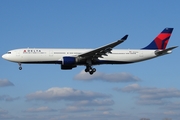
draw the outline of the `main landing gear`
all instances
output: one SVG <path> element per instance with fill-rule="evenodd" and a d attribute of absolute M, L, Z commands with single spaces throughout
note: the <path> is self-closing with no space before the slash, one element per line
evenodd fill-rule
<path fill-rule="evenodd" d="M 86 67 L 85 72 L 89 72 L 90 76 L 91 75 L 95 72 L 96 72 L 96 69 L 94 68 L 92 68 L 92 61 L 91 60 L 87 60 L 86 63 L 87 63 Z"/>
<path fill-rule="evenodd" d="M 91 67 L 92 66 L 86 66 L 85 72 L 89 72 L 90 76 L 91 75 L 95 72 L 96 72 L 96 69 Z"/>
<path fill-rule="evenodd" d="M 21 63 L 18 63 L 19 67 L 19 70 L 23 70 L 22 69 Z"/>

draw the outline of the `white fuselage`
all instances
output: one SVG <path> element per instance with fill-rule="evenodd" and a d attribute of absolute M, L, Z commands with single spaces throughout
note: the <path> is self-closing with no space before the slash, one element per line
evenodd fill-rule
<path fill-rule="evenodd" d="M 81 54 L 89 51 L 93 49 L 57 49 L 39 48 L 24 48 L 22 49 L 17 49 L 9 51 L 5 54 L 2 57 L 7 60 L 12 62 L 23 63 L 34 63 L 57 64 L 61 64 L 64 56 L 77 56 Z M 153 58 L 157 56 L 155 53 L 155 50 L 146 50 L 140 49 L 142 50 L 128 49 L 115 49 L 110 52 L 112 53 L 107 53 L 107 56 L 104 55 L 102 58 L 98 58 L 98 62 L 93 63 L 94 65 L 99 64 L 119 64 L 132 63 L 141 61 Z M 79 65 L 84 65 L 84 63 L 79 63 Z"/>

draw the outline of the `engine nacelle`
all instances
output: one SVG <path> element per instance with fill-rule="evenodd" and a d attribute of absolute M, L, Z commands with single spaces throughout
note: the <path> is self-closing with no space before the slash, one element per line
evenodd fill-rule
<path fill-rule="evenodd" d="M 75 57 L 67 56 L 65 57 L 63 57 L 62 61 L 62 65 L 75 65 L 76 63 L 76 58 Z"/>
<path fill-rule="evenodd" d="M 67 56 L 65 57 L 63 57 L 62 62 L 61 69 L 66 70 L 72 69 L 73 68 L 77 66 L 76 64 L 77 62 L 76 63 L 76 58 L 75 57 Z"/>

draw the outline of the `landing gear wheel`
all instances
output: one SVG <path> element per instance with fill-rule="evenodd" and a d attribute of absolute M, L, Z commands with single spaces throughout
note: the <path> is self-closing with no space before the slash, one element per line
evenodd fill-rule
<path fill-rule="evenodd" d="M 92 67 L 90 66 L 86 66 L 85 72 L 88 72 L 92 70 Z"/>
<path fill-rule="evenodd" d="M 89 71 L 89 73 L 91 76 L 94 72 L 93 71 Z"/>
<path fill-rule="evenodd" d="M 22 67 L 19 67 L 19 70 L 22 70 Z"/>
<path fill-rule="evenodd" d="M 97 71 L 95 70 L 97 69 L 94 68 L 90 69 L 89 74 L 91 75 L 95 72 Z"/>
<path fill-rule="evenodd" d="M 89 72 L 89 69 L 87 68 L 86 67 L 85 72 Z"/>
<path fill-rule="evenodd" d="M 91 70 L 94 72 L 96 72 L 96 69 L 94 68 Z"/>

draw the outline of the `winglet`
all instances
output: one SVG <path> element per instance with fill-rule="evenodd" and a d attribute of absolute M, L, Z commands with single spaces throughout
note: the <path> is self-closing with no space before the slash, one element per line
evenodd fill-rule
<path fill-rule="evenodd" d="M 125 35 L 122 39 L 121 37 L 121 40 L 126 40 L 128 36 L 129 35 Z"/>
<path fill-rule="evenodd" d="M 128 37 L 128 35 L 125 35 L 125 36 L 118 40 L 117 40 L 115 44 L 119 44 L 125 41 Z"/>

